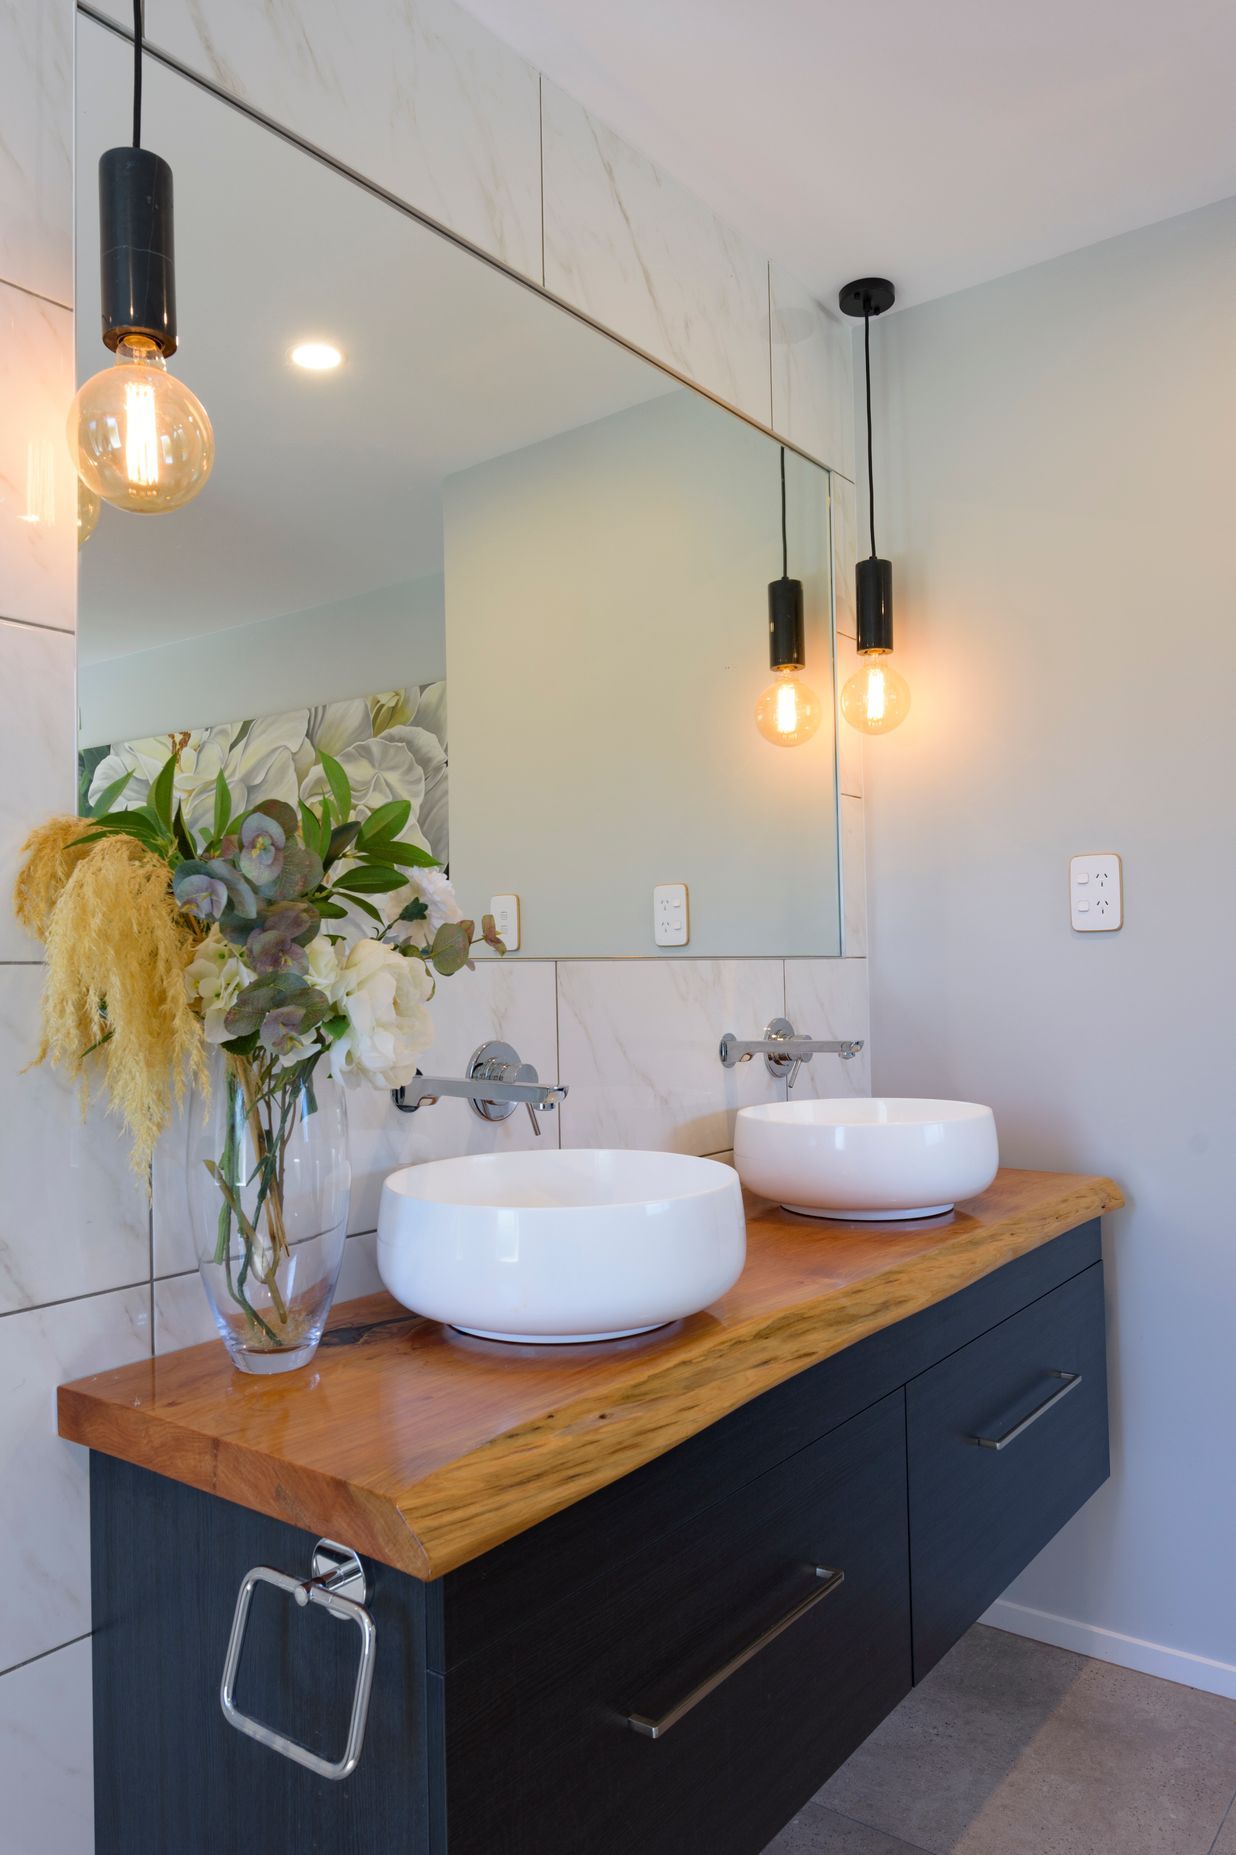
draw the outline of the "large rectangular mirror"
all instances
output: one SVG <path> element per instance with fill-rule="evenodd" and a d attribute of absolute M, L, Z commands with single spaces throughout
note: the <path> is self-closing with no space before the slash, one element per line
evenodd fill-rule
<path fill-rule="evenodd" d="M 138 516 L 105 508 L 81 555 L 79 677 L 83 801 L 131 766 L 135 799 L 179 736 L 185 806 L 207 805 L 220 767 L 248 801 L 317 790 L 323 748 L 344 762 L 363 805 L 411 797 L 424 843 L 447 862 L 467 913 L 483 913 L 497 892 L 520 896 L 524 956 L 652 955 L 654 884 L 685 883 L 690 897 L 689 955 L 814 955 L 839 953 L 829 473 L 791 451 L 785 454 L 786 560 L 805 591 L 806 680 L 823 702 L 819 732 L 793 751 L 769 745 L 755 730 L 754 703 L 769 681 L 767 583 L 782 573 L 781 449 L 772 439 L 541 295 L 185 79 L 147 59 L 144 138 L 175 170 L 181 347 L 171 365 L 207 406 L 218 442 L 214 473 L 200 497 L 174 515 Z M 78 72 L 79 377 L 99 371 L 97 158 L 124 138 L 131 52 L 102 26 L 81 21 Z M 323 373 L 294 365 L 290 350 L 310 338 L 335 344 L 343 363 Z"/>

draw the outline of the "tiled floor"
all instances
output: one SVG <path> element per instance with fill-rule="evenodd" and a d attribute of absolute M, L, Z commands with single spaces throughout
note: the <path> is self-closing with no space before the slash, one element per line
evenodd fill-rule
<path fill-rule="evenodd" d="M 980 1626 L 963 1640 L 832 1779 L 766 1851 L 766 1855 L 1179 1855 L 1236 1855 L 1236 1703 Z"/>

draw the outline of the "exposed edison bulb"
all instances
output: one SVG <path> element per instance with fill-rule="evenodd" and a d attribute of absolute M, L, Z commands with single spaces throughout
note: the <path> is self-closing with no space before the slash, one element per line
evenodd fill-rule
<path fill-rule="evenodd" d="M 79 549 L 86 543 L 94 532 L 98 522 L 101 509 L 101 500 L 79 476 L 77 482 L 77 536 Z"/>
<path fill-rule="evenodd" d="M 780 671 L 773 682 L 760 696 L 755 711 L 757 728 L 764 738 L 775 745 L 789 747 L 799 745 L 813 736 L 819 728 L 823 711 L 820 699 L 814 690 L 799 680 L 799 671 L 792 667 Z"/>
<path fill-rule="evenodd" d="M 214 457 L 214 433 L 204 408 L 188 387 L 166 371 L 165 361 L 150 338 L 135 336 L 120 342 L 113 365 L 90 378 L 78 392 L 69 416 L 68 433 L 78 472 L 87 489 L 114 506 L 134 512 L 159 513 L 179 509 L 197 495 L 209 477 Z"/>
<path fill-rule="evenodd" d="M 857 729 L 870 734 L 880 734 L 894 729 L 905 719 L 911 704 L 910 689 L 904 678 L 889 664 L 886 653 L 864 653 L 858 671 L 847 680 L 842 690 L 841 708 L 844 719 Z"/>

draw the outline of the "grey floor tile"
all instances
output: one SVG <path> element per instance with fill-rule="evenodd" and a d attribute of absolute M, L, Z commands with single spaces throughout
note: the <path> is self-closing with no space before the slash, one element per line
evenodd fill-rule
<path fill-rule="evenodd" d="M 975 1628 L 820 1792 L 816 1802 L 936 1855 L 1207 1855 L 1236 1786 L 1236 1703 L 989 1629 Z"/>
<path fill-rule="evenodd" d="M 1215 1840 L 1210 1855 L 1236 1855 L 1236 1802 L 1233 1802 Z"/>
<path fill-rule="evenodd" d="M 817 1804 L 809 1804 L 765 1850 L 763 1855 L 921 1855 L 912 1846 L 879 1830 L 840 1815 Z"/>

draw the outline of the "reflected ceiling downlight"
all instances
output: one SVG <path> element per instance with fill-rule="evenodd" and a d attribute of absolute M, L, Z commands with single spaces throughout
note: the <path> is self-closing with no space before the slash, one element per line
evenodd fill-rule
<path fill-rule="evenodd" d="M 342 363 L 344 356 L 340 349 L 328 342 L 312 340 L 299 343 L 290 349 L 289 358 L 297 367 L 310 372 L 328 372 L 334 370 Z"/>

